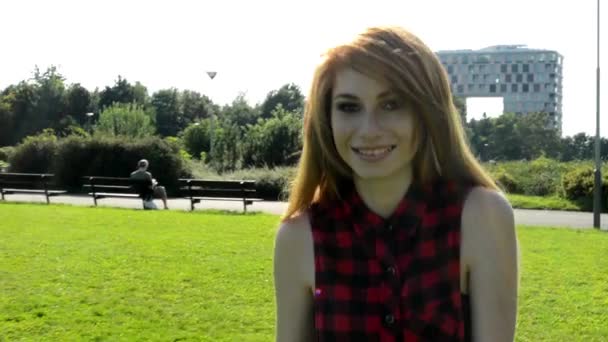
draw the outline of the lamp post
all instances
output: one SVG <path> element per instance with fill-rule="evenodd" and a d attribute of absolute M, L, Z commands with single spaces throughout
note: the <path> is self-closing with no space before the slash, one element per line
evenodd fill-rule
<path fill-rule="evenodd" d="M 595 149 L 595 169 L 594 174 L 595 178 L 594 183 L 594 205 L 593 222 L 594 228 L 599 229 L 600 227 L 601 199 L 601 187 L 602 183 L 601 170 L 600 141 L 600 1 L 597 0 L 597 57 L 596 80 L 596 126 Z"/>
<path fill-rule="evenodd" d="M 213 144 L 214 128 L 214 124 L 215 116 L 213 112 L 211 113 L 209 141 L 210 140 L 209 156 L 210 158 L 213 154 Z M 211 81 L 216 77 L 217 73 L 216 71 L 207 71 L 206 73 L 208 77 L 209 77 Z"/>
<path fill-rule="evenodd" d="M 85 114 L 87 117 L 87 125 L 89 130 L 89 134 L 92 134 L 92 127 L 91 122 L 92 118 L 94 115 L 94 113 L 90 112 L 89 112 Z"/>

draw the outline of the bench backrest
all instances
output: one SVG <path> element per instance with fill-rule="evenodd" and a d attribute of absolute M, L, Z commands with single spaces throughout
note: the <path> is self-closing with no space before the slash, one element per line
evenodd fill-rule
<path fill-rule="evenodd" d="M 54 174 L 44 174 L 22 173 L 0 173 L 0 188 L 30 189 L 48 189 L 55 188 L 53 180 Z"/>
<path fill-rule="evenodd" d="M 124 193 L 133 193 L 140 194 L 147 193 L 147 191 L 152 184 L 151 180 L 145 179 L 138 179 L 114 177 L 85 176 L 83 179 L 83 187 L 89 188 L 94 192 Z"/>
<path fill-rule="evenodd" d="M 194 197 L 214 197 L 237 198 L 252 198 L 256 196 L 255 181 L 249 180 L 231 180 L 223 181 L 196 179 L 179 179 L 180 190 L 184 195 Z"/>

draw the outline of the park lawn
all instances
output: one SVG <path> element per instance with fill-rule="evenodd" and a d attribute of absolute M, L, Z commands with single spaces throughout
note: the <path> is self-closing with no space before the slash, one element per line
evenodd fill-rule
<path fill-rule="evenodd" d="M 0 204 L 0 341 L 29 340 L 146 341 L 271 341 L 274 337 L 274 302 L 272 282 L 272 248 L 279 217 L 265 214 L 231 214 L 216 212 L 149 211 L 103 208 L 87 208 L 55 205 L 5 204 Z M 608 339 L 608 257 L 608 234 L 591 230 L 582 230 L 518 227 L 522 258 L 522 270 L 517 341 L 602 341 Z"/>

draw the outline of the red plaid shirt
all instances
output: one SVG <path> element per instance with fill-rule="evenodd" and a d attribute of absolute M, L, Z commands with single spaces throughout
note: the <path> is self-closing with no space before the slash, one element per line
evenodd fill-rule
<path fill-rule="evenodd" d="M 385 219 L 371 211 L 364 203 L 352 185 L 345 192 L 345 200 L 323 205 L 315 202 L 311 207 L 311 223 L 314 241 L 315 263 L 315 285 L 314 318 L 317 341 L 383 341 L 464 341 L 470 339 L 470 318 L 468 298 L 460 291 L 460 227 L 463 198 L 468 187 L 457 186 L 454 182 L 437 182 L 434 186 L 420 187 L 412 186 L 391 217 Z"/>

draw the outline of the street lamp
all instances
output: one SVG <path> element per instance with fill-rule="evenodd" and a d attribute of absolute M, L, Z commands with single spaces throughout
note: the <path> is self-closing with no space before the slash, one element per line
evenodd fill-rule
<path fill-rule="evenodd" d="M 213 112 L 211 113 L 210 128 L 210 132 L 209 136 L 210 144 L 209 152 L 210 158 L 213 154 L 213 146 L 214 126 L 214 121 L 215 117 Z M 208 77 L 212 80 L 216 77 L 217 73 L 216 71 L 207 71 L 206 73 Z"/>
<path fill-rule="evenodd" d="M 597 57 L 596 80 L 596 126 L 595 149 L 595 169 L 594 174 L 595 178 L 594 183 L 594 205 L 593 222 L 594 228 L 600 229 L 601 198 L 601 183 L 602 179 L 601 174 L 600 140 L 600 1 L 597 0 Z"/>
<path fill-rule="evenodd" d="M 94 115 L 94 113 L 90 112 L 89 112 L 85 114 L 87 117 L 87 123 L 89 130 L 90 135 L 92 132 L 92 127 L 91 122 L 92 118 Z"/>

